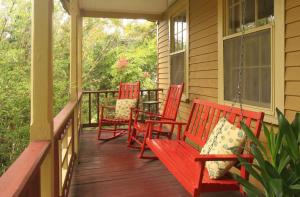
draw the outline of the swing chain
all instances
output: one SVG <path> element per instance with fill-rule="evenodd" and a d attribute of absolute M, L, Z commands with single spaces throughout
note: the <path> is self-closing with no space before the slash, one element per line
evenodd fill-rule
<path fill-rule="evenodd" d="M 242 86 L 243 72 L 243 68 L 245 65 L 245 24 L 246 3 L 246 0 L 241 0 L 241 8 L 242 6 L 241 13 L 241 19 L 242 17 L 241 26 L 241 33 L 242 33 L 240 37 L 240 60 L 238 70 L 238 81 L 235 94 L 234 101 L 231 106 L 231 111 L 237 102 L 239 102 L 241 115 L 243 118 L 243 114 L 242 95 Z"/>
<path fill-rule="evenodd" d="M 239 102 L 240 106 L 241 119 L 242 117 L 243 119 L 243 113 L 242 96 L 242 92 L 241 90 L 243 73 L 242 68 L 244 67 L 245 51 L 245 47 L 244 43 L 245 39 L 245 19 L 246 5 L 245 1 L 247 0 L 240 0 L 242 8 L 241 13 L 242 20 L 241 23 L 241 33 L 242 33 L 240 37 L 240 60 L 238 70 L 238 83 L 237 83 L 235 95 L 234 102 L 232 103 L 230 111 L 232 111 L 236 103 Z M 213 140 L 212 140 L 214 143 L 211 143 L 211 146 L 208 147 L 208 151 L 209 153 L 212 149 L 214 145 L 214 144 L 217 141 L 218 137 L 222 132 L 222 130 L 225 125 L 226 121 L 223 121 L 219 128 L 217 130 Z"/>

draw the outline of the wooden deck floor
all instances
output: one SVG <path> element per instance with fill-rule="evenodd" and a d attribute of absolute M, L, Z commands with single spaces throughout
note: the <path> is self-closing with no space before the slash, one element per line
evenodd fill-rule
<path fill-rule="evenodd" d="M 125 136 L 106 142 L 98 142 L 96 139 L 96 131 L 82 131 L 80 138 L 80 144 L 79 163 L 75 168 L 73 174 L 70 192 L 70 196 L 75 197 L 90 197 L 94 196 L 107 197 L 164 197 L 168 196 L 177 197 L 188 197 L 190 196 L 177 181 L 159 161 L 143 160 L 137 158 L 138 151 L 127 148 Z M 239 196 L 239 193 L 208 193 L 200 196 L 208 197 L 215 196 Z"/>

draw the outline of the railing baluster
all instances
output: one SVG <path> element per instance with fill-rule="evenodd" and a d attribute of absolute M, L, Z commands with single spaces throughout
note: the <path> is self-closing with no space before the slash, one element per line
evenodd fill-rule
<path fill-rule="evenodd" d="M 89 126 L 91 123 L 91 94 L 89 91 Z"/>
<path fill-rule="evenodd" d="M 96 95 L 97 111 L 97 121 L 99 121 L 99 112 L 100 114 L 99 106 L 100 108 L 99 103 L 99 92 L 97 92 Z"/>

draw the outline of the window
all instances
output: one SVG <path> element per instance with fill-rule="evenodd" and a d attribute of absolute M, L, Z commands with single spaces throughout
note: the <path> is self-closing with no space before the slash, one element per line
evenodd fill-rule
<path fill-rule="evenodd" d="M 170 25 L 171 36 L 170 45 L 170 51 L 171 49 L 170 58 L 170 83 L 173 84 L 179 84 L 185 82 L 185 78 L 186 69 L 185 71 L 186 59 L 186 53 L 187 33 L 187 29 L 186 12 L 182 12 L 182 13 L 176 16 L 171 18 Z"/>
<path fill-rule="evenodd" d="M 271 108 L 272 100 L 272 57 L 272 38 L 274 15 L 274 0 L 227 0 L 225 8 L 225 36 L 223 36 L 223 61 L 224 97 L 224 101 L 234 101 L 237 89 L 239 72 L 240 68 L 242 73 L 241 90 L 243 103 L 252 106 L 267 108 Z M 244 51 L 241 47 L 241 42 L 244 42 Z M 243 20 L 241 13 L 245 11 Z M 242 36 L 242 28 L 244 28 L 244 36 Z M 240 67 L 241 61 L 243 61 L 242 67 Z M 243 3 L 243 2 L 245 2 L 245 9 Z M 244 20 L 244 27 L 242 25 Z"/>

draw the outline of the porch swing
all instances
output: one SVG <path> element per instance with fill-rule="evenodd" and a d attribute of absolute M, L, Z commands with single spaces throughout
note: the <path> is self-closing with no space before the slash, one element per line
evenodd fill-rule
<path fill-rule="evenodd" d="M 243 6 L 242 15 L 242 23 L 241 28 L 242 32 L 240 46 L 240 61 L 238 73 L 238 79 L 234 101 L 231 106 L 223 105 L 203 100 L 195 99 L 187 123 L 171 121 L 147 121 L 148 127 L 148 137 L 146 141 L 147 145 L 182 185 L 191 195 L 195 197 L 200 195 L 200 193 L 205 192 L 235 191 L 238 190 L 243 193 L 243 189 L 238 182 L 231 177 L 229 172 L 230 168 L 234 165 L 237 160 L 237 155 L 230 153 L 228 147 L 221 147 L 228 150 L 226 153 L 217 152 L 221 150 L 216 149 L 216 144 L 220 143 L 223 139 L 227 139 L 230 134 L 240 135 L 241 131 L 240 128 L 242 120 L 249 128 L 251 126 L 253 134 L 258 138 L 261 128 L 261 124 L 264 116 L 264 112 L 256 112 L 244 110 L 241 96 L 242 70 L 244 65 L 245 53 L 244 41 L 245 29 L 245 0 L 241 0 Z M 154 124 L 159 124 L 177 126 L 177 140 L 172 140 L 152 139 L 152 129 Z M 250 175 L 246 172 L 245 166 L 241 166 L 239 170 L 241 178 L 248 180 Z M 240 157 L 251 163 L 253 162 L 253 156 L 241 151 Z M 223 164 L 229 164 L 222 170 L 214 168 L 216 164 L 223 167 Z M 242 132 L 244 141 L 240 140 L 240 146 L 246 143 L 246 135 Z M 183 125 L 187 125 L 183 133 L 183 137 L 181 137 L 181 129 Z M 234 107 L 239 100 L 239 108 Z M 224 131 L 228 131 L 228 134 L 224 133 Z M 201 146 L 201 153 L 199 153 Z"/>

